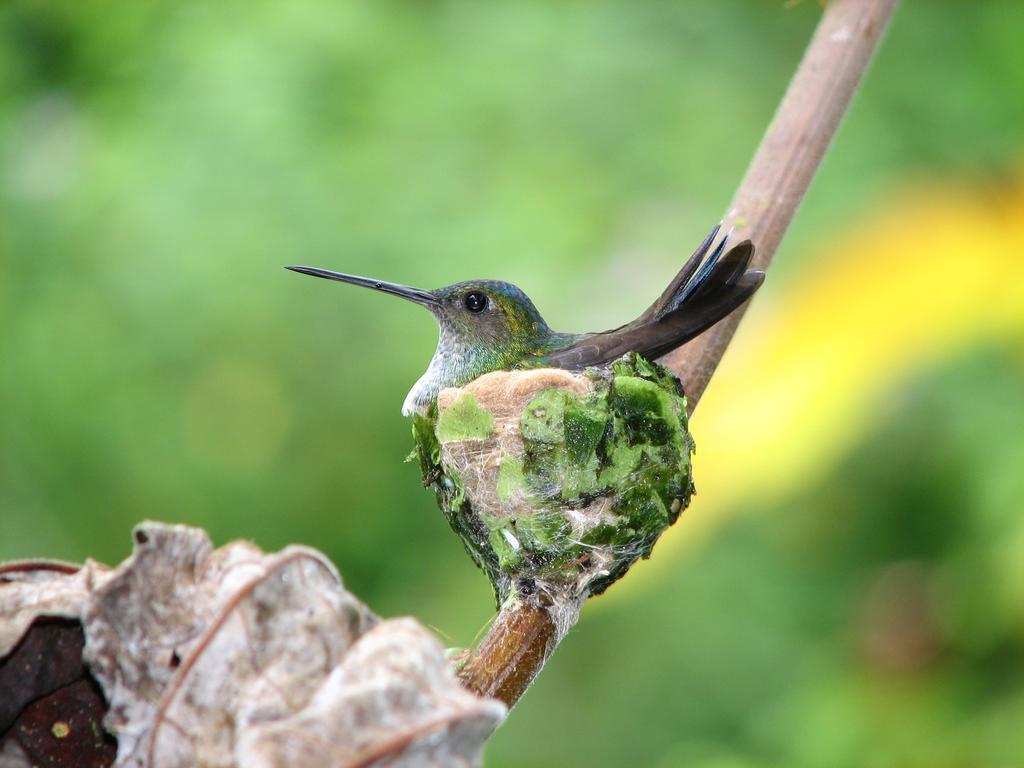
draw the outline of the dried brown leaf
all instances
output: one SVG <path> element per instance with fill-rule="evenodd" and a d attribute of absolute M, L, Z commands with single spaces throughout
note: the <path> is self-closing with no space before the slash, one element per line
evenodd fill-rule
<path fill-rule="evenodd" d="M 134 554 L 113 572 L 91 564 L 76 573 L 23 573 L 0 582 L 0 639 L 6 654 L 39 614 L 81 619 L 86 639 L 84 658 L 110 703 L 106 723 L 119 740 L 116 766 L 138 768 L 325 766 L 467 766 L 479 764 L 482 743 L 506 713 L 503 704 L 471 695 L 458 684 L 435 637 L 411 619 L 381 621 L 344 588 L 332 564 L 317 551 L 295 546 L 270 556 L 248 543 L 233 543 L 215 551 L 204 531 L 148 522 L 136 528 Z M 6 759 L 23 760 L 24 756 L 0 754 L 0 768 Z"/>

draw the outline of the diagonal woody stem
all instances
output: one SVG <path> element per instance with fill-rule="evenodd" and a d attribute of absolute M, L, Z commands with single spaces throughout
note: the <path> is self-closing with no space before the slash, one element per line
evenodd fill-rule
<path fill-rule="evenodd" d="M 803 198 L 869 64 L 897 4 L 897 0 L 832 0 L 826 9 L 802 61 L 751 164 L 724 217 L 724 230 L 734 227 L 734 241 L 752 240 L 757 248 L 752 267 L 767 268 Z M 661 361 L 681 378 L 692 413 L 725 352 L 746 309 L 745 305 L 690 343 L 666 355 Z"/>
<path fill-rule="evenodd" d="M 736 240 L 751 239 L 758 249 L 752 266 L 763 269 L 769 265 L 847 109 L 892 16 L 898 0 L 831 0 L 766 134 L 724 218 L 725 228 L 734 227 Z M 567 629 L 556 611 L 529 602 L 504 605 L 484 640 L 471 653 L 458 673 L 466 687 L 482 695 L 493 696 L 512 706 L 523 694 Z M 661 359 L 681 378 L 692 412 L 728 346 L 743 314 L 743 307 L 692 342 Z"/>

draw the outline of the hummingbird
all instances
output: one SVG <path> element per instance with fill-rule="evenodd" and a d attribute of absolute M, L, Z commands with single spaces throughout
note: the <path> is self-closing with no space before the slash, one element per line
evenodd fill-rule
<path fill-rule="evenodd" d="M 552 331 L 525 292 L 511 283 L 494 280 L 471 280 L 429 290 L 307 266 L 287 266 L 291 271 L 351 284 L 398 296 L 428 309 L 435 317 L 440 330 L 437 348 L 426 370 L 407 395 L 401 409 L 404 416 L 425 412 L 443 388 L 461 386 L 490 371 L 552 367 L 576 371 L 607 364 L 630 351 L 654 360 L 699 335 L 745 302 L 763 282 L 764 271 L 748 269 L 755 248 L 747 239 L 725 252 L 728 234 L 712 249 L 721 228 L 718 224 L 705 239 L 656 301 L 633 321 L 604 332 L 575 334 Z"/>

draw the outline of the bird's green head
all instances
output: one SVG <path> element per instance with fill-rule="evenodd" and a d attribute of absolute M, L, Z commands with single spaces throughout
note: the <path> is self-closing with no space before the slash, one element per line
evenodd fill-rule
<path fill-rule="evenodd" d="M 431 292 L 437 303 L 431 308 L 442 328 L 463 345 L 478 345 L 494 349 L 507 348 L 527 350 L 550 334 L 549 328 L 529 297 L 518 287 L 510 283 L 490 280 L 475 280 L 457 283 Z"/>
<path fill-rule="evenodd" d="M 433 290 L 428 290 L 311 267 L 291 266 L 289 270 L 369 288 L 400 297 L 427 308 L 435 317 L 441 329 L 442 345 L 464 353 L 474 347 L 511 354 L 532 352 L 551 332 L 530 298 L 519 287 L 506 282 L 490 280 L 465 281 Z"/>
<path fill-rule="evenodd" d="M 427 369 L 408 394 L 402 408 L 404 415 L 425 411 L 443 388 L 463 385 L 487 372 L 544 365 L 546 355 L 565 340 L 565 335 L 552 333 L 532 302 L 522 290 L 509 283 L 487 280 L 467 281 L 432 290 L 427 290 L 315 268 L 294 266 L 287 268 L 301 273 L 361 286 L 401 297 L 429 309 L 441 327 L 438 345 Z"/>

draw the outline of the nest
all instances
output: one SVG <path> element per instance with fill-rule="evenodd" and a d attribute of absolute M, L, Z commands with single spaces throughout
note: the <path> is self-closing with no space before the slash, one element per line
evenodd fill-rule
<path fill-rule="evenodd" d="M 425 484 L 435 489 L 440 507 L 478 565 L 489 575 L 500 604 L 511 595 L 543 592 L 577 600 L 602 592 L 640 558 L 647 558 L 661 533 L 677 519 L 692 495 L 691 457 L 694 445 L 688 430 L 685 399 L 678 382 L 669 371 L 633 353 L 608 366 L 576 374 L 557 369 L 489 373 L 460 388 L 443 390 L 428 414 L 414 416 L 414 437 Z"/>

